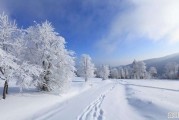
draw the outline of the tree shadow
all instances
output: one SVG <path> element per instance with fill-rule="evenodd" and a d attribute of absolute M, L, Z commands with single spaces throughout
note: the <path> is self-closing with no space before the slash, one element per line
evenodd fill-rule
<path fill-rule="evenodd" d="M 11 95 L 20 93 L 33 93 L 38 92 L 38 90 L 34 88 L 23 89 L 23 90 L 24 91 L 20 92 L 20 88 L 18 87 L 9 87 L 8 90 L 8 95 Z M 2 97 L 3 91 L 3 87 L 0 87 L 0 94 Z"/>

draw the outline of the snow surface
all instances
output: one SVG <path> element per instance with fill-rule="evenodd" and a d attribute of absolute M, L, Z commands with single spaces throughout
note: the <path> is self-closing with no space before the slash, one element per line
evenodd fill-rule
<path fill-rule="evenodd" d="M 14 83 L 10 83 L 9 94 L 6 100 L 0 99 L 0 120 L 168 120 L 168 112 L 179 112 L 179 81 L 169 80 L 107 80 L 103 81 L 97 78 L 90 78 L 86 84 L 82 78 L 75 78 L 72 83 L 71 89 L 67 92 L 60 95 L 57 95 L 54 93 L 38 92 L 33 88 L 23 91 L 23 93 L 19 93 L 19 89 Z M 0 91 L 2 91 L 3 82 L 0 82 Z"/>

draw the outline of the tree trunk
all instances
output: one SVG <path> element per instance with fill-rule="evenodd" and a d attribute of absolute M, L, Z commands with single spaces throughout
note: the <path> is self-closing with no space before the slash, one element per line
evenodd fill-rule
<path fill-rule="evenodd" d="M 8 94 L 8 82 L 6 80 L 6 94 Z"/>
<path fill-rule="evenodd" d="M 7 92 L 8 94 L 8 84 L 7 79 L 4 84 L 3 95 L 3 99 L 7 98 L 6 97 Z"/>
<path fill-rule="evenodd" d="M 43 84 L 42 89 L 40 90 L 45 91 L 49 91 L 48 87 L 46 86 L 48 85 Z"/>
<path fill-rule="evenodd" d="M 44 69 L 44 75 L 43 80 L 44 78 L 44 84 L 42 86 L 41 90 L 46 91 L 50 91 L 50 88 L 48 87 L 50 79 L 50 77 L 49 77 L 51 73 L 50 71 L 51 67 L 52 66 L 50 62 L 46 61 L 44 61 L 43 60 L 42 65 Z"/>
<path fill-rule="evenodd" d="M 50 71 L 48 69 L 46 73 L 45 71 L 44 79 L 44 83 L 42 87 L 42 90 L 45 91 L 50 91 L 49 86 L 48 88 L 49 81 L 49 77 L 48 76 L 50 75 Z"/>

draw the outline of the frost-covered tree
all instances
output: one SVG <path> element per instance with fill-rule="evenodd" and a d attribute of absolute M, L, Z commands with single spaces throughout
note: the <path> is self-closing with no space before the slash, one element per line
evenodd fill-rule
<path fill-rule="evenodd" d="M 134 78 L 134 71 L 132 67 L 128 66 L 126 66 L 125 68 L 124 66 L 125 78 L 128 79 Z"/>
<path fill-rule="evenodd" d="M 75 71 L 76 71 L 74 58 L 73 55 L 74 57 L 74 52 L 72 51 L 68 51 L 65 47 L 65 39 L 61 37 L 59 39 L 63 40 L 64 42 L 64 44 L 59 43 L 58 45 L 59 45 L 56 50 L 57 58 L 58 59 L 54 61 L 55 65 L 55 67 L 53 67 L 53 72 L 55 76 L 55 82 L 51 82 L 53 83 L 50 85 L 54 87 L 50 88 L 56 91 L 62 91 L 62 92 L 66 90 L 70 86 L 72 78 L 75 76 Z M 60 40 L 59 41 L 60 43 Z"/>
<path fill-rule="evenodd" d="M 125 73 L 123 68 L 119 68 L 118 71 L 119 75 L 118 73 L 119 77 L 118 75 L 119 79 L 124 79 L 125 77 Z"/>
<path fill-rule="evenodd" d="M 107 65 L 103 65 L 99 67 L 98 70 L 99 77 L 100 77 L 104 80 L 108 79 L 110 73 L 109 66 Z"/>
<path fill-rule="evenodd" d="M 145 63 L 142 61 L 137 62 L 135 59 L 132 64 L 133 71 L 133 75 L 132 75 L 134 79 L 142 79 L 147 78 L 147 74 L 146 67 Z"/>
<path fill-rule="evenodd" d="M 123 78 L 129 79 L 130 77 L 129 69 L 126 67 L 125 66 L 124 71 L 125 77 Z"/>
<path fill-rule="evenodd" d="M 118 76 L 118 72 L 117 68 L 113 68 L 109 71 L 111 71 L 111 76 L 112 78 L 116 78 L 117 80 Z"/>
<path fill-rule="evenodd" d="M 12 53 L 11 47 L 15 45 L 13 44 L 15 40 L 17 31 L 17 27 L 15 22 L 11 22 L 8 18 L 8 16 L 3 13 L 1 14 L 0 15 L 0 48 L 5 51 L 8 52 L 10 52 L 11 51 Z"/>
<path fill-rule="evenodd" d="M 0 79 L 5 81 L 4 86 L 3 95 L 3 99 L 7 98 L 6 97 L 6 94 L 8 94 L 8 81 L 12 79 L 13 77 L 14 79 L 14 74 L 15 70 L 19 69 L 18 68 L 18 65 L 14 62 L 16 59 L 15 57 L 7 53 L 1 49 L 0 50 Z"/>
<path fill-rule="evenodd" d="M 149 70 L 150 76 L 153 78 L 155 78 L 157 74 L 157 69 L 154 67 L 150 67 Z"/>
<path fill-rule="evenodd" d="M 17 78 L 17 83 L 21 89 L 28 87 L 31 85 L 36 85 L 39 89 L 47 91 L 52 91 L 52 90 L 60 92 L 67 88 L 70 84 L 72 77 L 74 77 L 75 66 L 74 57 L 74 52 L 66 49 L 65 44 L 66 44 L 65 39 L 58 34 L 54 29 L 50 22 L 47 21 L 41 24 L 36 24 L 32 26 L 27 29 L 18 29 L 15 22 L 9 21 L 8 16 L 4 14 L 0 14 L 0 75 L 0 79 L 5 80 L 5 88 L 4 93 L 7 93 L 8 87 L 8 81 Z"/>
<path fill-rule="evenodd" d="M 146 69 L 146 65 L 143 61 L 139 61 L 138 63 L 139 73 L 140 79 L 142 79 L 146 78 L 146 73 L 147 73 Z"/>
<path fill-rule="evenodd" d="M 167 63 L 165 67 L 166 70 L 165 71 L 166 77 L 169 79 L 176 79 L 178 75 L 178 69 L 179 65 L 175 62 L 169 62 L 171 63 Z"/>
<path fill-rule="evenodd" d="M 33 83 L 35 79 L 39 79 L 41 72 L 42 74 L 42 69 L 41 67 L 37 65 L 33 65 L 26 62 L 24 62 L 18 67 L 17 71 L 19 71 L 15 73 L 16 78 L 17 76 L 17 80 L 16 84 L 20 87 L 20 92 L 22 92 L 23 88 L 29 88 L 29 86 L 30 86 L 35 83 Z"/>
<path fill-rule="evenodd" d="M 134 79 L 139 79 L 140 78 L 139 75 L 139 68 L 138 64 L 136 60 L 134 60 L 132 64 L 133 74 L 134 75 L 132 75 Z"/>
<path fill-rule="evenodd" d="M 95 73 L 94 75 L 95 69 L 96 69 L 94 63 L 93 65 L 92 60 L 90 56 L 86 54 L 83 54 L 81 57 L 80 64 L 79 62 L 78 74 L 79 74 L 81 78 L 82 76 L 85 80 L 85 82 L 88 81 L 88 78 L 93 77 L 95 77 Z"/>
<path fill-rule="evenodd" d="M 14 73 L 14 69 L 18 68 L 17 67 L 17 63 L 16 65 L 15 60 L 16 59 L 11 53 L 13 52 L 14 42 L 14 41 L 16 37 L 17 28 L 15 22 L 13 22 L 9 21 L 8 16 L 3 13 L 1 14 L 0 15 L 0 54 L 1 52 L 0 64 L 1 78 L 4 77 L 5 82 L 4 87 L 3 97 L 5 100 L 5 97 L 8 92 L 8 82 L 11 78 L 13 73 Z"/>
<path fill-rule="evenodd" d="M 26 43 L 26 53 L 24 57 L 26 60 L 30 61 L 31 64 L 41 65 L 43 69 L 43 73 L 41 75 L 41 79 L 36 83 L 40 84 L 38 86 L 41 90 L 48 91 L 53 91 L 51 90 L 57 91 L 61 91 L 64 86 L 66 86 L 74 75 L 75 68 L 74 65 L 74 61 L 73 52 L 69 51 L 65 48 L 65 39 L 58 34 L 54 29 L 50 22 L 46 21 L 46 22 L 32 26 L 27 29 L 27 34 L 25 35 Z"/>

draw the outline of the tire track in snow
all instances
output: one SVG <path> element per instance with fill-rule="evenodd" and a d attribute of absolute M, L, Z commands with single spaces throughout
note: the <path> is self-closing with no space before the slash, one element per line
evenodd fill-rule
<path fill-rule="evenodd" d="M 105 97 L 106 97 L 107 93 L 113 90 L 115 86 L 114 84 L 113 87 L 112 87 L 103 94 L 102 94 L 93 102 L 88 106 L 87 107 L 82 114 L 78 116 L 77 120 L 104 120 L 104 112 L 102 108 L 101 107 L 102 104 Z"/>
<path fill-rule="evenodd" d="M 153 89 L 164 90 L 168 91 L 179 92 L 179 90 L 177 89 L 172 89 L 159 87 L 151 86 L 143 85 L 137 84 L 129 83 L 125 81 L 119 81 L 118 84 L 125 85 L 127 85 L 139 87 L 149 88 Z"/>

